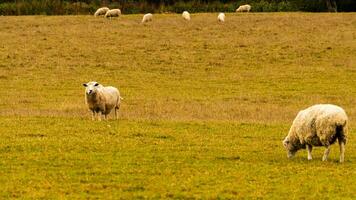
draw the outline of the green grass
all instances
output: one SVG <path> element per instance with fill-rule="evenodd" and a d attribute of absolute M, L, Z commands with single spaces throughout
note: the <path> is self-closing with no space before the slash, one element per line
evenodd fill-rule
<path fill-rule="evenodd" d="M 321 162 L 322 151 L 318 148 L 314 153 L 315 160 L 308 162 L 304 151 L 295 160 L 287 160 L 285 152 L 281 148 L 281 139 L 289 127 L 281 125 L 212 122 L 207 124 L 203 122 L 139 121 L 122 120 L 118 123 L 114 121 L 93 123 L 89 120 L 60 118 L 26 117 L 1 118 L 2 124 L 6 131 L 1 134 L 2 140 L 0 144 L 2 158 L 0 166 L 2 187 L 2 197 L 56 198 L 60 197 L 73 198 L 99 197 L 122 198 L 196 198 L 234 198 L 238 197 L 253 198 L 279 198 L 284 199 L 291 195 L 295 198 L 320 198 L 353 197 L 356 189 L 353 181 L 356 177 L 354 170 L 355 155 L 348 151 L 347 162 L 341 165 L 338 162 L 338 148 L 334 147 L 329 162 Z M 355 149 L 355 145 L 351 142 L 348 149 Z"/>
<path fill-rule="evenodd" d="M 250 14 L 227 14 L 226 23 L 222 24 L 217 23 L 216 14 L 195 14 L 189 23 L 182 20 L 180 15 L 155 15 L 153 22 L 145 25 L 139 24 L 142 15 L 127 15 L 118 20 L 106 20 L 89 16 L 52 16 L 0 17 L 0 83 L 3 87 L 0 100 L 0 198 L 39 199 L 95 199 L 168 198 L 233 199 L 237 198 L 258 199 L 351 199 L 356 195 L 355 174 L 356 150 L 354 120 L 356 116 L 356 57 L 356 14 L 324 14 L 284 13 Z M 350 119 L 349 141 L 346 146 L 345 163 L 339 165 L 337 144 L 332 147 L 329 161 L 322 162 L 323 147 L 313 150 L 314 161 L 307 161 L 305 150 L 298 153 L 295 159 L 288 160 L 281 143 L 298 111 L 315 103 L 333 103 L 344 107 Z M 119 121 L 92 122 L 84 100 L 84 89 L 81 84 L 91 80 L 118 87 L 124 97 Z"/>

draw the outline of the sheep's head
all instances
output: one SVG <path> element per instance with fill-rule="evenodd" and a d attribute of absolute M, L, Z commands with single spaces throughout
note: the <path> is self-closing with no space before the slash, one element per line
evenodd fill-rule
<path fill-rule="evenodd" d="M 294 156 L 298 149 L 293 145 L 288 136 L 283 140 L 283 145 L 287 151 L 287 157 L 290 158 L 294 157 Z"/>
<path fill-rule="evenodd" d="M 84 83 L 83 85 L 86 89 L 85 91 L 86 95 L 92 95 L 96 94 L 97 90 L 102 86 L 97 82 L 91 81 L 93 82 Z"/>

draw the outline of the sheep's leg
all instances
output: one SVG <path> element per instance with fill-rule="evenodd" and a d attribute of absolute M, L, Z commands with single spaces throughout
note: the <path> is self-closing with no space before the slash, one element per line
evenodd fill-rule
<path fill-rule="evenodd" d="M 312 153 L 311 155 L 312 151 L 312 146 L 308 144 L 306 146 L 308 154 L 308 160 L 312 160 Z"/>
<path fill-rule="evenodd" d="M 104 114 L 104 119 L 106 122 L 108 118 L 107 115 L 108 114 Z"/>
<path fill-rule="evenodd" d="M 344 142 L 339 140 L 340 154 L 340 163 L 344 162 L 344 157 L 345 147 L 345 143 Z"/>
<path fill-rule="evenodd" d="M 118 117 L 118 110 L 116 106 L 115 108 L 115 118 L 117 121 Z"/>
<path fill-rule="evenodd" d="M 96 112 L 92 111 L 92 120 L 95 121 L 95 113 Z"/>
<path fill-rule="evenodd" d="M 100 110 L 97 114 L 98 116 L 98 121 L 101 121 L 101 117 L 102 113 Z"/>
<path fill-rule="evenodd" d="M 120 107 L 118 104 L 115 108 L 115 117 L 117 121 L 118 119 L 119 111 Z"/>
<path fill-rule="evenodd" d="M 322 161 L 326 161 L 330 152 L 330 145 L 325 147 L 327 148 L 326 149 L 323 156 Z"/>

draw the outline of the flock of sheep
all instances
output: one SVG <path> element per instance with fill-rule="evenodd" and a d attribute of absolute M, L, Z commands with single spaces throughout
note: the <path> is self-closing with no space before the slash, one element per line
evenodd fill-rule
<path fill-rule="evenodd" d="M 107 7 L 101 7 L 103 8 L 99 8 L 94 14 L 95 17 L 102 15 L 106 18 L 119 17 L 121 14 L 121 10 L 119 9 L 110 9 Z M 142 23 L 147 22 L 152 20 L 153 16 L 151 13 L 148 13 L 143 16 Z"/>
<path fill-rule="evenodd" d="M 328 104 L 318 104 L 300 111 L 294 120 L 288 134 L 283 141 L 283 145 L 287 151 L 288 158 L 293 157 L 298 150 L 307 148 L 308 160 L 313 159 L 311 154 L 313 146 L 322 146 L 326 147 L 322 160 L 326 161 L 330 152 L 330 146 L 337 140 L 340 147 L 340 162 L 344 162 L 344 155 L 348 129 L 348 118 L 344 110 L 339 106 Z M 98 118 L 99 122 L 101 120 L 101 116 L 104 115 L 104 119 L 106 119 L 111 110 L 115 109 L 115 116 L 118 120 L 118 111 L 119 111 L 122 98 L 118 89 L 114 87 L 110 86 L 105 87 L 97 82 L 93 81 L 83 84 L 85 88 L 85 96 L 86 102 L 92 114 L 92 119 Z M 110 10 L 105 7 L 97 10 L 94 15 L 96 16 L 103 15 L 106 17 L 117 17 L 121 15 L 120 9 L 114 9 Z M 248 5 L 242 5 L 235 12 L 249 12 L 252 7 Z M 148 13 L 143 16 L 142 23 L 152 20 L 152 14 Z M 181 14 L 184 19 L 189 21 L 191 18 L 189 12 L 185 11 Z M 219 13 L 218 17 L 218 21 L 225 22 L 225 17 L 224 13 Z"/>
<path fill-rule="evenodd" d="M 103 8 L 99 8 L 94 14 L 95 17 L 102 15 L 106 18 L 119 17 L 121 14 L 121 10 L 119 9 L 110 9 L 107 7 L 101 7 Z M 237 12 L 250 12 L 251 8 L 251 6 L 247 4 L 246 5 L 242 5 L 237 8 L 236 11 Z M 143 16 L 141 23 L 152 21 L 153 17 L 154 16 L 150 13 L 148 13 Z M 191 19 L 190 14 L 188 11 L 184 11 L 182 14 L 183 19 L 190 21 Z M 225 20 L 225 14 L 223 13 L 219 13 L 217 18 L 219 22 L 224 22 Z"/>

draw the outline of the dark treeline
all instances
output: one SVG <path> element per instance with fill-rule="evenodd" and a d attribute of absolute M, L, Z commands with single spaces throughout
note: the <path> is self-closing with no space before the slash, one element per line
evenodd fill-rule
<path fill-rule="evenodd" d="M 110 8 L 120 8 L 124 14 L 141 13 L 148 12 L 159 13 L 172 12 L 179 13 L 185 10 L 192 12 L 234 12 L 237 7 L 242 4 L 250 4 L 253 12 L 305 11 L 310 12 L 323 12 L 327 11 L 336 12 L 334 11 L 345 12 L 356 11 L 356 0 L 233 0 L 180 0 L 176 1 L 170 0 L 0 0 L 0 15 L 33 15 L 37 14 L 52 15 L 81 14 L 93 14 L 97 8 L 102 6 L 106 6 Z"/>

